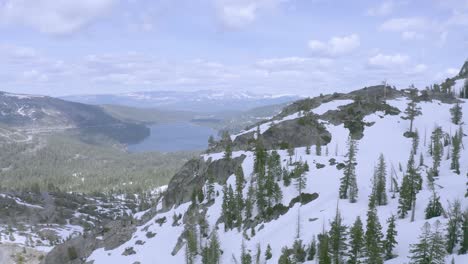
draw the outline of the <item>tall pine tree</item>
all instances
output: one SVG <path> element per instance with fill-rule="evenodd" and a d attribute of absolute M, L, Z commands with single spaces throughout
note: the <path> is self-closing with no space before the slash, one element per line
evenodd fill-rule
<path fill-rule="evenodd" d="M 398 235 L 396 228 L 396 221 L 395 216 L 392 215 L 387 221 L 388 226 L 384 243 L 385 259 L 388 260 L 394 258 L 393 250 L 398 243 L 396 239 L 397 233 Z"/>
<path fill-rule="evenodd" d="M 350 235 L 349 233 L 350 238 L 349 245 L 349 250 L 348 254 L 349 258 L 348 260 L 348 264 L 355 264 L 362 263 L 365 247 L 364 235 L 363 224 L 359 216 L 358 216 L 355 221 L 350 230 Z"/>
<path fill-rule="evenodd" d="M 347 227 L 343 224 L 343 220 L 338 209 L 337 210 L 336 215 L 334 219 L 330 224 L 329 236 L 330 240 L 329 248 L 332 261 L 333 264 L 339 264 L 344 263 L 344 258 L 346 254 L 347 250 Z"/>
<path fill-rule="evenodd" d="M 356 203 L 358 195 L 358 190 L 356 178 L 356 163 L 357 145 L 356 141 L 349 137 L 348 140 L 348 152 L 346 156 L 347 158 L 345 164 L 344 174 L 340 181 L 341 181 L 340 187 L 339 191 L 340 199 L 349 199 L 351 203 Z"/>
<path fill-rule="evenodd" d="M 376 204 L 380 206 L 385 205 L 387 204 L 386 183 L 387 172 L 386 171 L 386 165 L 385 160 L 383 154 L 381 154 L 379 158 L 378 164 L 375 170 L 375 173 L 373 183 L 373 194 L 375 198 Z"/>
<path fill-rule="evenodd" d="M 448 254 L 452 254 L 453 250 L 459 242 L 461 238 L 462 234 L 462 225 L 463 221 L 461 208 L 461 204 L 459 200 L 456 200 L 452 203 L 450 203 L 448 213 L 447 233 L 446 236 L 446 247 Z"/>
<path fill-rule="evenodd" d="M 369 201 L 369 206 L 367 214 L 367 220 L 365 236 L 366 256 L 366 263 L 373 264 L 383 264 L 383 255 L 384 251 L 383 246 L 383 239 L 382 228 L 378 216 L 374 197 L 371 194 Z"/>

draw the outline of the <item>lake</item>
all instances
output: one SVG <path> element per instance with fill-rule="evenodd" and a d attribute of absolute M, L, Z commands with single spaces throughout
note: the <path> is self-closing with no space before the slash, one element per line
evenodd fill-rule
<path fill-rule="evenodd" d="M 188 122 L 178 122 L 176 123 L 160 123 L 149 126 L 151 132 L 149 137 L 148 137 L 141 142 L 136 144 L 132 144 L 127 147 L 130 152 L 146 152 L 155 151 L 168 152 L 181 151 L 204 150 L 208 147 L 208 139 L 210 135 L 217 136 L 217 131 L 208 127 L 201 126 Z"/>

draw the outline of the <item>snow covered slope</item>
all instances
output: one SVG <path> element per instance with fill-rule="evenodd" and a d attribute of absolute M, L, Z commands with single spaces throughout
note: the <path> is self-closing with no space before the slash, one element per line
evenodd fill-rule
<path fill-rule="evenodd" d="M 335 215 L 337 204 L 347 226 L 351 225 L 358 215 L 365 222 L 375 165 L 380 154 L 384 155 L 387 165 L 387 174 L 395 177 L 400 185 L 404 174 L 411 147 L 411 139 L 402 135 L 409 129 L 409 121 L 401 118 L 408 102 L 407 97 L 402 96 L 386 101 L 389 105 L 399 109 L 401 114 L 389 115 L 379 111 L 365 116 L 363 121 L 368 124 L 365 128 L 363 137 L 358 141 L 357 164 L 357 182 L 359 190 L 359 197 L 356 203 L 338 199 L 340 180 L 344 173 L 330 159 L 335 159 L 339 163 L 345 160 L 346 146 L 349 130 L 342 124 L 333 124 L 325 120 L 321 121 L 331 135 L 331 140 L 326 146 L 322 146 L 322 156 L 316 156 L 314 147 L 311 154 L 306 154 L 306 147 L 299 147 L 294 149 L 293 161 L 307 162 L 311 169 L 306 173 L 307 185 L 303 193 L 318 194 L 318 198 L 306 204 L 294 203 L 287 211 L 274 220 L 257 224 L 253 236 L 250 229 L 245 232 L 236 228 L 225 232 L 224 223 L 220 221 L 223 198 L 221 185 L 215 183 L 215 190 L 219 194 L 212 203 L 204 200 L 200 208 L 206 208 L 206 217 L 210 230 L 217 229 L 222 252 L 221 263 L 236 263 L 234 259 L 239 260 L 242 241 L 253 256 L 259 243 L 262 250 L 261 263 L 278 263 L 282 248 L 286 246 L 291 247 L 296 237 L 297 223 L 299 218 L 300 238 L 308 245 L 314 236 L 329 228 L 329 224 Z M 185 228 L 182 223 L 189 218 L 189 214 L 185 215 L 189 210 L 191 202 L 186 202 L 169 209 L 164 208 L 164 200 L 157 206 L 160 211 L 150 220 L 137 228 L 131 239 L 115 249 L 109 250 L 102 248 L 93 252 L 87 259 L 95 264 L 162 263 L 185 263 L 185 253 L 183 233 Z M 441 126 L 445 132 L 453 135 L 459 127 L 451 123 L 450 109 L 453 105 L 434 100 L 418 102 L 422 115 L 415 118 L 414 129 L 419 130 L 420 142 L 416 158 L 423 154 L 425 165 L 419 169 L 424 170 L 432 165 L 432 159 L 428 152 L 431 132 L 436 125 Z M 423 189 L 418 193 L 414 223 L 408 218 L 397 220 L 398 242 L 395 253 L 399 256 L 384 263 L 389 264 L 408 263 L 410 244 L 416 243 L 422 226 L 427 221 L 432 223 L 438 220 L 446 225 L 448 219 L 439 217 L 426 220 L 424 211 L 432 192 L 428 187 L 425 173 L 423 173 Z M 441 198 L 444 208 L 448 208 L 448 203 L 457 199 L 461 200 L 463 210 L 468 207 L 468 200 L 464 197 L 466 190 L 466 174 L 468 170 L 468 149 L 461 149 L 461 174 L 457 175 L 450 170 L 450 161 L 443 157 L 440 169 L 440 175 L 435 182 L 436 189 Z M 232 158 L 245 156 L 242 167 L 247 183 L 253 181 L 254 153 L 250 151 L 235 151 Z M 394 199 L 389 199 L 388 205 L 377 207 L 379 217 L 385 232 L 387 219 L 392 215 L 397 215 L 398 196 Z M 283 195 L 281 203 L 286 206 L 299 194 L 293 183 L 287 188 L 281 180 L 280 185 Z M 312 109 L 320 115 L 352 101 L 334 101 Z M 293 169 L 288 164 L 290 158 L 286 150 L 278 150 L 283 167 Z M 454 257 L 456 263 L 468 263 L 468 255 L 447 256 L 447 264 Z M 218 160 L 223 158 L 223 153 L 204 154 L 204 160 Z M 264 253 L 268 243 L 272 248 L 272 258 L 265 262 Z M 468 105 L 466 100 L 462 103 L 464 120 L 468 119 Z M 227 184 L 235 188 L 235 175 L 228 177 Z M 296 113 L 286 118 L 290 120 L 299 119 L 302 114 Z M 467 147 L 468 137 L 463 137 L 463 145 Z M 246 198 L 249 183 L 242 192 Z M 179 213 L 184 217 L 179 220 L 173 220 Z M 201 263 L 201 257 L 197 255 L 195 263 Z M 201 238 L 201 244 L 205 246 L 206 238 Z M 387 179 L 387 192 L 389 191 L 390 179 Z M 268 125 L 260 128 L 262 134 Z M 463 124 L 464 131 L 468 131 L 468 126 Z M 449 152 L 449 145 L 443 152 Z M 194 181 L 198 176 L 193 172 Z"/>

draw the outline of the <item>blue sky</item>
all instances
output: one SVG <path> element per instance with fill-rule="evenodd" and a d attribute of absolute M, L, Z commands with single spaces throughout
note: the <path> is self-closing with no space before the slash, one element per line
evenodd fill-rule
<path fill-rule="evenodd" d="M 21 93 L 46 94 L 56 96 L 74 94 L 115 93 L 148 90 L 197 90 L 201 89 L 250 91 L 262 93 L 314 95 L 339 91 L 347 91 L 386 81 L 401 88 L 413 84 L 422 87 L 455 75 L 468 56 L 468 0 L 352 0 L 91 0 L 70 1 L 62 0 L 0 0 L 0 90 Z"/>

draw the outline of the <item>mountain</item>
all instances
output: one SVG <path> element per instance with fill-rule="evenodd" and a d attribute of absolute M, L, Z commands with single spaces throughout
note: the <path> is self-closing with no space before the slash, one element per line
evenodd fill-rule
<path fill-rule="evenodd" d="M 387 218 L 400 215 L 399 204 L 408 198 L 407 187 L 417 191 L 413 221 L 410 206 L 404 204 L 408 215 L 396 219 L 397 244 L 385 264 L 405 263 L 409 261 L 411 245 L 416 243 L 426 222 L 434 226 L 438 220 L 444 233 L 455 200 L 460 201 L 462 210 L 468 207 L 468 201 L 465 197 L 468 149 L 461 148 L 458 156 L 455 152 L 457 139 L 461 139 L 462 146 L 468 144 L 467 136 L 452 138 L 459 129 L 467 130 L 468 100 L 455 98 L 452 94 L 433 90 L 399 90 L 381 85 L 365 88 L 346 94 L 338 93 L 300 100 L 288 105 L 281 113 L 242 132 L 212 144 L 207 153 L 186 163 L 172 179 L 157 206 L 135 217 L 135 223 L 115 224 L 110 232 L 101 230 L 74 238 L 54 248 L 44 259 L 43 264 L 91 262 L 95 264 L 108 263 L 122 264 L 133 263 L 212 263 L 201 258 L 220 258 L 219 263 L 240 263 L 242 251 L 263 263 L 316 263 L 307 259 L 312 238 L 329 231 L 334 219 L 340 219 L 348 229 L 359 216 L 366 231 L 368 216 L 374 215 L 383 227 L 382 232 L 387 231 Z M 378 193 L 380 198 L 385 192 L 387 199 L 376 206 L 377 193 L 372 185 L 377 181 L 376 165 L 381 154 L 384 158 L 383 173 L 383 189 Z M 435 193 L 446 213 L 426 220 L 426 208 Z M 457 255 L 459 247 L 457 243 L 454 253 L 445 257 L 445 263 L 468 263 L 468 254 Z M 355 197 L 343 200 L 344 175 L 356 175 L 353 195 L 345 189 L 345 196 Z M 463 116 L 460 126 L 453 124 L 450 110 L 457 102 L 461 103 Z M 415 104 L 421 109 L 412 122 L 406 115 L 406 108 Z M 420 176 L 420 185 L 407 185 L 407 179 Z M 118 246 L 115 242 L 115 230 L 121 230 L 120 237 L 125 237 Z M 71 261 L 68 253 L 71 248 L 82 261 Z M 459 174 L 453 165 L 457 156 L 460 162 Z M 350 158 L 350 145 L 354 148 L 354 159 Z M 231 155 L 225 153 L 226 146 L 234 150 Z M 348 259 L 347 253 L 340 253 L 339 258 Z M 296 262 L 284 262 L 286 259 L 300 259 Z"/>
<path fill-rule="evenodd" d="M 51 97 L 7 93 L 5 92 L 0 92 L 0 126 L 6 130 L 0 132 L 0 136 L 11 138 L 11 135 L 17 133 L 29 134 L 46 133 L 69 130 L 78 131 L 81 136 L 103 135 L 123 143 L 138 142 L 149 134 L 149 129 L 142 125 L 130 122 L 122 121 L 113 117 L 101 108 L 102 107 L 67 101 Z"/>
<path fill-rule="evenodd" d="M 289 102 L 299 99 L 300 97 L 293 95 L 280 95 L 258 94 L 247 92 L 227 91 L 223 92 L 207 90 L 185 92 L 179 91 L 152 91 L 117 94 L 91 95 L 64 96 L 63 99 L 82 103 L 100 105 L 106 104 L 150 108 L 155 108 L 175 110 L 195 112 L 202 112 L 243 111 L 253 108 L 258 107 Z"/>

